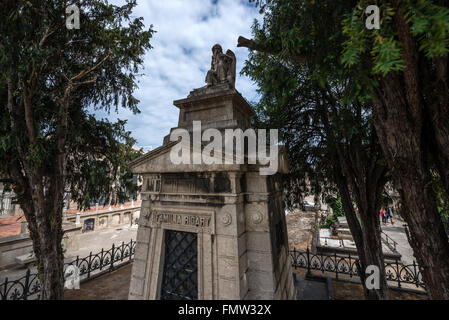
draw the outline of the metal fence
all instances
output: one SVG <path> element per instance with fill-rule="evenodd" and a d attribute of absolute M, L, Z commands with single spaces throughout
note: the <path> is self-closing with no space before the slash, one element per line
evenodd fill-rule
<path fill-rule="evenodd" d="M 113 244 L 109 250 L 102 250 L 95 254 L 90 253 L 88 256 L 82 258 L 78 257 L 72 261 L 64 264 L 64 271 L 69 266 L 74 266 L 78 268 L 81 283 L 88 280 L 112 271 L 132 261 L 135 251 L 136 242 L 132 240 L 128 243 L 123 243 L 117 246 Z M 37 273 L 32 273 L 28 267 L 25 276 L 15 280 L 9 281 L 7 277 L 0 285 L 0 300 L 16 300 L 39 299 L 39 294 L 41 290 L 41 285 Z"/>
<path fill-rule="evenodd" d="M 128 243 L 123 243 L 117 246 L 113 245 L 111 249 L 107 250 L 102 249 L 101 251 L 95 254 L 90 253 L 88 256 L 81 258 L 79 256 L 75 259 L 65 264 L 65 269 L 69 266 L 75 266 L 79 269 L 80 283 L 112 271 L 132 261 L 135 251 L 136 242 L 132 240 Z M 292 266 L 296 269 L 302 268 L 307 270 L 307 274 L 311 274 L 312 271 L 334 275 L 337 280 L 341 279 L 343 275 L 350 278 L 359 278 L 357 268 L 358 258 L 350 255 L 344 256 L 340 255 L 312 254 L 308 248 L 306 252 L 294 250 L 290 252 L 292 262 Z M 0 300 L 16 300 L 39 299 L 39 295 L 41 287 L 37 274 L 33 272 L 28 268 L 24 276 L 15 280 L 9 281 L 7 277 L 0 285 Z M 411 265 L 403 265 L 397 260 L 393 262 L 386 262 L 384 267 L 386 276 L 388 282 L 400 288 L 405 284 L 411 285 L 417 288 L 426 290 L 419 268 L 415 262 Z"/>
<path fill-rule="evenodd" d="M 359 278 L 357 266 L 359 259 L 351 255 L 345 256 L 334 254 L 335 255 L 317 254 L 312 254 L 308 248 L 306 252 L 294 250 L 290 252 L 292 260 L 292 265 L 295 269 L 302 268 L 307 269 L 307 274 L 312 274 L 312 271 L 334 275 L 337 281 L 342 274 L 350 279 L 354 277 Z M 400 288 L 405 284 L 411 285 L 416 288 L 425 290 L 425 286 L 418 266 L 414 261 L 412 265 L 404 265 L 396 259 L 394 262 L 386 262 L 384 267 L 386 278 L 390 285 L 396 286 Z"/>
<path fill-rule="evenodd" d="M 382 242 L 383 242 L 389 247 L 392 252 L 397 253 L 398 253 L 397 248 L 397 242 L 389 236 L 385 232 L 381 230 L 381 238 Z"/>

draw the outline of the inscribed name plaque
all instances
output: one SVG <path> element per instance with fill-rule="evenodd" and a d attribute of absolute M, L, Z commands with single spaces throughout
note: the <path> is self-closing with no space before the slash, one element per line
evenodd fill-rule
<path fill-rule="evenodd" d="M 155 222 L 160 224 L 162 223 L 179 225 L 197 227 L 206 228 L 204 227 L 210 228 L 211 217 L 202 217 L 190 215 L 177 214 L 173 213 L 157 213 L 155 216 Z"/>

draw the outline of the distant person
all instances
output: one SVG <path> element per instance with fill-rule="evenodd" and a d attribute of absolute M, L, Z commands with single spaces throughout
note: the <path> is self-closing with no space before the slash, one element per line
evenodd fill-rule
<path fill-rule="evenodd" d="M 391 207 L 388 207 L 387 212 L 387 222 L 389 217 L 390 219 L 390 221 L 392 225 L 394 225 L 393 218 L 393 211 Z"/>
<path fill-rule="evenodd" d="M 386 216 L 386 210 L 385 212 L 384 207 L 381 207 L 380 214 L 380 215 L 382 219 L 382 223 L 386 226 L 386 221 L 387 217 Z"/>

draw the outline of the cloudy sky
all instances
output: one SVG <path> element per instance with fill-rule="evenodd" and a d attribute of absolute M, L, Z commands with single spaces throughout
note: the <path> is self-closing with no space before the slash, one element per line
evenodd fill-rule
<path fill-rule="evenodd" d="M 236 88 L 247 99 L 251 101 L 257 100 L 256 87 L 247 77 L 243 77 L 238 74 L 242 68 L 248 53 L 247 48 L 236 48 L 238 36 L 251 37 L 251 26 L 254 20 L 261 18 L 256 8 L 246 0 L 140 0 L 134 12 L 134 16 L 142 16 L 147 26 L 153 24 L 153 28 L 156 32 L 151 41 L 153 48 L 146 53 L 144 75 L 140 78 L 139 89 L 134 93 L 140 101 L 141 114 L 134 115 L 126 110 L 120 109 L 118 114 L 111 114 L 109 118 L 128 119 L 127 129 L 131 131 L 139 146 L 156 148 L 162 144 L 163 137 L 169 133 L 170 128 L 177 126 L 179 110 L 171 103 L 175 100 L 187 97 L 191 90 L 205 85 L 204 79 L 211 62 L 211 48 L 216 43 L 221 44 L 224 52 L 229 48 L 237 55 L 237 73 Z M 121 0 L 115 0 L 114 4 L 120 4 Z"/>

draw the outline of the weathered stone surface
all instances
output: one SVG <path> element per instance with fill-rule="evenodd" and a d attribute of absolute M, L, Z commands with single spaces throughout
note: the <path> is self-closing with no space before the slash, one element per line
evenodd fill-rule
<path fill-rule="evenodd" d="M 273 176 L 262 176 L 259 172 L 260 164 L 194 164 L 193 159 L 199 152 L 190 148 L 191 164 L 173 164 L 170 159 L 170 150 L 179 142 L 170 142 L 166 135 L 162 146 L 131 162 L 132 172 L 143 175 L 141 216 L 139 222 L 138 238 L 129 297 L 133 299 L 160 299 L 165 253 L 165 236 L 168 230 L 197 233 L 198 299 L 270 299 L 277 298 L 290 299 L 295 298 L 286 274 L 292 275 L 290 259 L 285 253 L 287 246 L 287 238 L 279 173 Z M 235 58 L 230 50 L 224 55 L 215 45 L 212 65 L 207 77 L 208 86 L 193 90 L 187 98 L 173 102 L 180 110 L 178 127 L 192 131 L 194 121 L 201 121 L 201 129 L 214 128 L 220 131 L 238 128 L 245 130 L 250 127 L 250 119 L 255 113 L 246 101 L 234 87 L 235 77 Z M 283 164 L 279 166 L 285 172 L 285 158 L 281 157 Z"/>
<path fill-rule="evenodd" d="M 130 294 L 129 298 L 133 298 L 141 299 L 142 296 L 143 298 L 144 284 L 145 283 L 144 279 L 134 276 L 131 277 Z M 134 264 L 133 267 L 134 269 Z"/>
<path fill-rule="evenodd" d="M 269 235 L 265 232 L 255 231 L 257 232 L 248 232 L 247 241 L 247 249 L 250 250 L 261 252 L 270 252 L 271 254 L 271 243 Z"/>
<path fill-rule="evenodd" d="M 36 257 L 35 257 L 34 253 L 24 254 L 26 255 L 17 256 L 15 259 L 16 263 L 20 264 L 21 265 L 25 265 L 30 263 L 36 261 Z"/>
<path fill-rule="evenodd" d="M 288 232 L 289 248 L 304 251 L 308 248 L 312 251 L 315 245 L 315 239 L 316 226 L 318 223 L 318 215 L 317 211 L 304 211 L 295 209 L 286 214 L 286 221 L 288 228 Z M 322 229 L 319 229 L 319 232 L 326 232 Z"/>
<path fill-rule="evenodd" d="M 271 252 L 267 253 L 266 252 L 248 251 L 248 265 L 250 270 L 272 272 L 274 268 L 273 265 L 271 258 L 272 256 Z"/>

